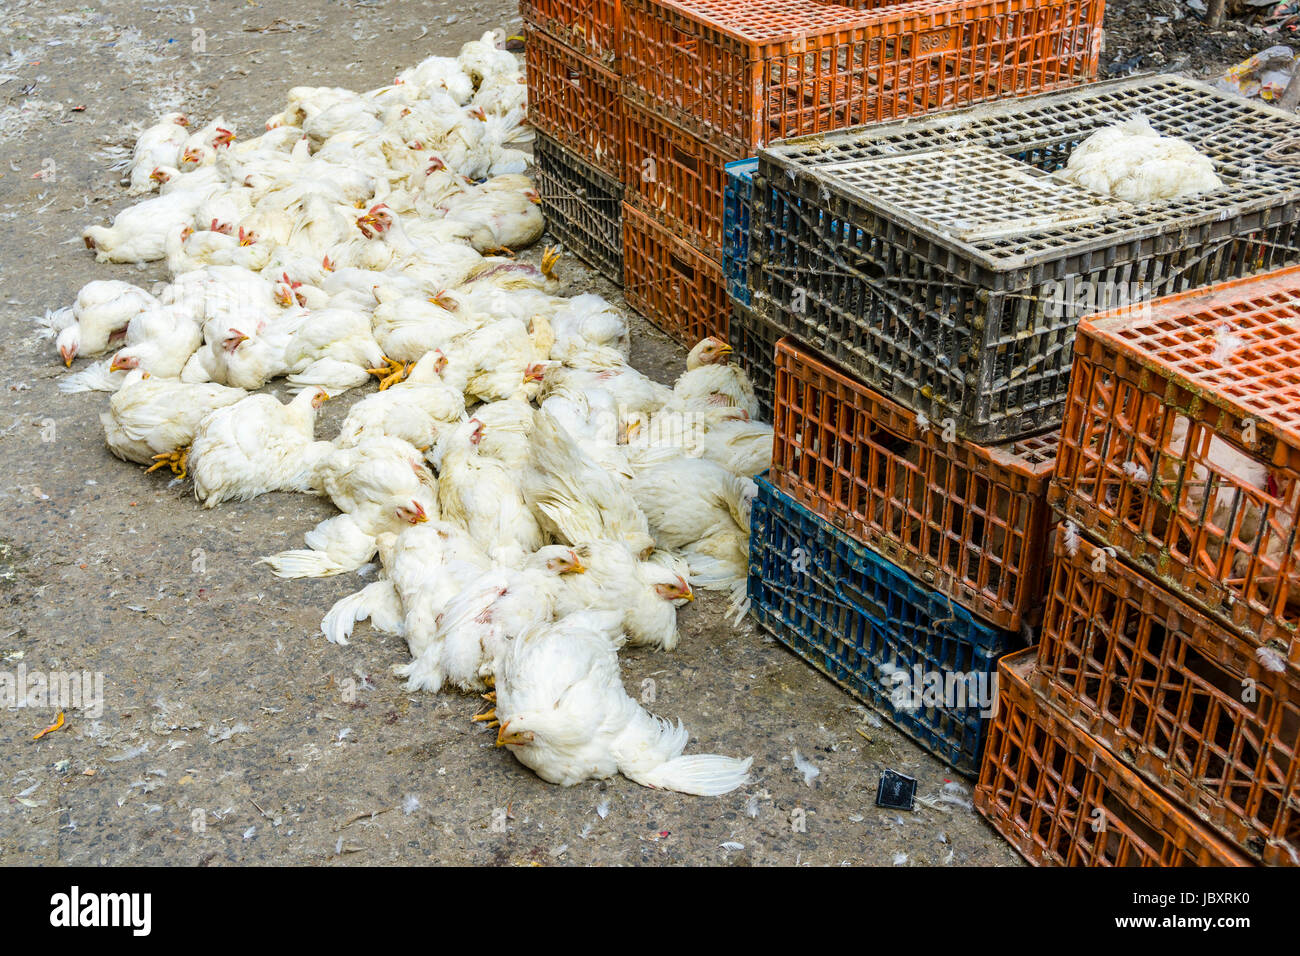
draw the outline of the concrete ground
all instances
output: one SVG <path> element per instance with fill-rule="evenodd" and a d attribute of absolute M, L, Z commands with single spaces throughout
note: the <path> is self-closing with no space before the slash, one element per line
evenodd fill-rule
<path fill-rule="evenodd" d="M 677 653 L 625 652 L 623 678 L 634 694 L 653 680 L 655 711 L 683 719 L 693 734 L 690 750 L 754 756 L 754 784 L 722 798 L 705 799 L 643 789 L 621 778 L 564 789 L 542 783 L 469 719 L 479 703 L 469 696 L 408 694 L 389 668 L 408 659 L 404 643 L 359 626 L 351 647 L 330 646 L 316 632 L 323 611 L 360 584 L 353 575 L 311 582 L 280 581 L 254 561 L 289 546 L 333 509 L 306 496 L 276 495 L 204 511 L 183 486 L 110 457 L 98 421 L 106 395 L 63 395 L 54 388 L 64 371 L 29 317 L 71 302 L 80 286 L 94 277 L 154 281 L 162 271 L 96 265 L 77 237 L 83 226 L 126 205 L 111 148 L 131 145 L 135 125 L 176 106 L 204 122 L 218 115 L 253 134 L 294 84 L 376 87 L 426 55 L 455 53 L 461 43 L 495 27 L 520 32 L 513 3 L 374 0 L 170 4 L 135 0 L 68 5 L 52 0 L 8 0 L 1 26 L 0 111 L 0 597 L 0 672 L 90 671 L 104 674 L 103 714 L 68 713 L 64 728 L 32 740 L 56 715 L 50 708 L 0 712 L 0 864 L 410 863 L 511 864 L 1016 864 L 1020 859 L 973 811 L 954 804 L 902 813 L 874 808 L 875 783 L 884 766 L 918 777 L 920 796 L 935 798 L 954 774 L 748 623 L 731 626 L 716 595 L 682 611 L 683 640 Z M 668 383 L 684 368 L 684 352 L 637 318 L 633 364 Z M 570 259 L 563 268 L 575 288 L 618 293 Z M 796 749 L 821 771 L 808 785 L 793 763 Z M 328 437 L 346 409 L 330 404 L 318 433 Z"/>

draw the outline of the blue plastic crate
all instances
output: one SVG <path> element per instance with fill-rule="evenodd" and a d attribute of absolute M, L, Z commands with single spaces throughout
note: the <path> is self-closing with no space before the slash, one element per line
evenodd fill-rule
<path fill-rule="evenodd" d="M 748 592 L 751 614 L 768 632 L 960 773 L 975 776 L 988 723 L 995 710 L 981 706 L 981 700 L 996 702 L 996 661 L 1020 645 L 1019 636 L 986 624 L 837 529 L 778 490 L 764 476 L 757 478 L 759 489 L 752 511 Z"/>
<path fill-rule="evenodd" d="M 750 221 L 750 210 L 753 194 L 753 178 L 758 166 L 757 158 L 727 162 L 724 204 L 724 270 L 730 296 L 747 307 L 752 301 L 748 280 L 748 252 Z"/>

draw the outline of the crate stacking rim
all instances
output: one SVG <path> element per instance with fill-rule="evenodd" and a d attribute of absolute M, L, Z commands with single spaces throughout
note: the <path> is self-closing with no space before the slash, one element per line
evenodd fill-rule
<path fill-rule="evenodd" d="M 996 659 L 1011 649 L 1017 636 L 988 626 L 944 596 L 921 586 L 901 570 L 776 489 L 764 476 L 759 476 L 751 523 L 748 595 L 751 613 L 765 630 L 960 773 L 974 776 L 992 703 L 981 707 L 979 690 L 990 694 Z"/>
<path fill-rule="evenodd" d="M 618 286 L 623 282 L 622 185 L 579 159 L 550 137 L 538 131 L 534 142 L 535 178 L 547 222 L 547 229 L 569 249 Z"/>
<path fill-rule="evenodd" d="M 922 580 L 1003 629 L 1036 624 L 1045 579 L 1049 523 L 1048 482 L 1055 465 L 1056 433 L 989 448 L 964 441 L 874 391 L 800 344 L 784 338 L 777 346 L 772 479 L 777 487 Z"/>
<path fill-rule="evenodd" d="M 855 2 L 840 4 L 801 0 L 623 0 L 624 36 L 622 67 L 628 98 L 721 147 L 743 156 L 767 142 L 1074 85 L 1094 78 L 1101 38 L 1102 0 L 915 0 L 903 3 Z"/>
<path fill-rule="evenodd" d="M 951 417 L 964 437 L 987 444 L 1046 429 L 1060 421 L 1078 318 L 1097 309 L 1084 290 L 1140 301 L 1258 272 L 1300 259 L 1299 118 L 1180 77 L 1162 76 L 1111 82 L 919 119 L 792 140 L 760 151 L 750 242 L 750 280 L 755 306 L 799 338 L 821 346 L 876 387 L 938 422 Z M 1142 113 L 1160 133 L 1186 139 L 1213 159 L 1224 187 L 1200 196 L 1138 204 L 1102 196 L 1053 175 L 1091 132 Z"/>
<path fill-rule="evenodd" d="M 1300 508 L 1300 266 L 1155 301 L 1146 307 L 1097 316 L 1082 323 L 1051 500 L 1069 519 L 1129 556 L 1135 565 L 1257 646 L 1271 646 L 1280 657 L 1300 667 L 1300 545 L 1295 524 Z"/>
<path fill-rule="evenodd" d="M 1036 650 L 1030 647 L 999 662 L 1000 707 L 991 725 L 974 801 L 976 808 L 1030 862 L 1038 865 L 1109 866 L 1249 866 L 1249 861 L 1142 779 L 1029 687 Z"/>
<path fill-rule="evenodd" d="M 1252 856 L 1268 864 L 1300 866 L 1300 670 L 1271 671 L 1258 660 L 1252 646 L 1228 632 L 1170 592 L 1154 587 L 1119 557 L 1113 559 L 1083 536 L 1067 550 L 1063 535 L 1058 537 L 1037 665 L 1031 685 L 1048 696 L 1076 723 L 1154 784 L 1183 802 L 1200 818 Z"/>

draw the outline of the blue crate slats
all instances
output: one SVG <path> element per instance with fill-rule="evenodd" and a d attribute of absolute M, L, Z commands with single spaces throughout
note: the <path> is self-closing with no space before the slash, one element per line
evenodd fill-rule
<path fill-rule="evenodd" d="M 748 254 L 750 223 L 750 212 L 753 196 L 753 179 L 758 167 L 757 157 L 727 163 L 724 203 L 724 268 L 730 296 L 747 307 L 751 301 L 748 272 Z"/>
<path fill-rule="evenodd" d="M 798 504 L 760 475 L 752 514 L 748 590 L 751 615 L 772 635 L 962 774 L 975 775 L 988 722 L 975 693 L 961 705 L 953 698 L 936 702 L 912 697 L 907 707 L 895 707 L 898 686 L 896 674 L 944 675 L 945 682 L 962 674 L 994 696 L 997 658 L 1019 646 L 1018 635 L 993 628 Z"/>

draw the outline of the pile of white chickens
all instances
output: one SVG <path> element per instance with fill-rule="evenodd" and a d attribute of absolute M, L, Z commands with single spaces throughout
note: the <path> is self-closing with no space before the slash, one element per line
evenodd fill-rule
<path fill-rule="evenodd" d="M 151 292 L 121 281 L 91 281 L 70 308 L 47 315 L 47 329 L 65 363 L 102 355 L 61 382 L 63 390 L 113 392 L 102 418 L 108 447 L 118 457 L 192 478 L 196 497 L 207 507 L 281 490 L 327 496 L 341 512 L 306 534 L 305 547 L 263 559 L 281 577 L 316 577 L 365 570 L 378 554 L 379 578 L 328 609 L 321 630 L 334 643 L 346 643 L 357 621 L 407 639 L 412 659 L 396 669 L 411 689 L 476 691 L 495 701 L 498 740 L 543 779 L 566 785 L 619 772 L 643 785 L 706 795 L 724 794 L 746 782 L 749 760 L 682 755 L 688 732 L 643 710 L 622 688 L 616 650 L 627 643 L 671 650 L 678 641 L 676 610 L 701 588 L 735 593 L 744 584 L 754 474 L 770 459 L 771 428 L 758 422 L 753 388 L 716 338 L 699 342 L 672 389 L 630 367 L 627 319 L 597 295 L 562 296 L 554 249 L 536 267 L 512 256 L 541 237 L 545 224 L 526 170 L 525 82 L 517 58 L 487 35 L 452 58 L 430 57 L 386 87 L 360 94 L 337 88 L 296 88 L 261 136 L 243 141 L 222 119 L 194 132 L 175 114 L 140 135 L 129 172 L 133 193 L 159 192 L 83 234 L 101 262 L 166 262 L 172 281 Z M 317 440 L 314 421 L 321 404 L 379 377 L 380 389 L 353 403 L 333 441 Z M 280 377 L 298 394 L 288 404 L 257 390 Z"/>

